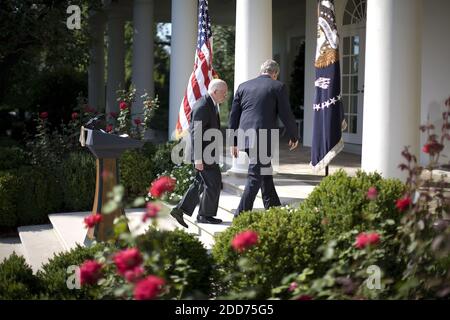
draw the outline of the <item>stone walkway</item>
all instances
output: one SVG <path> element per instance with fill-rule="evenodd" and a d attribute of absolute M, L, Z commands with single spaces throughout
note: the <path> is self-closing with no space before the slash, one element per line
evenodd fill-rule
<path fill-rule="evenodd" d="M 311 157 L 311 148 L 309 147 L 300 146 L 293 150 L 289 151 L 287 139 L 282 137 L 280 140 L 280 148 L 279 153 L 280 157 L 279 162 L 278 173 L 285 178 L 299 178 L 309 180 L 321 180 L 325 175 L 325 170 L 314 173 L 310 165 Z M 344 152 L 340 152 L 332 161 L 329 167 L 329 173 L 330 175 L 341 169 L 345 170 L 348 174 L 353 176 L 361 167 L 361 155 Z M 232 160 L 228 150 L 224 149 L 224 155 L 226 158 L 226 163 L 227 167 L 231 167 Z"/>

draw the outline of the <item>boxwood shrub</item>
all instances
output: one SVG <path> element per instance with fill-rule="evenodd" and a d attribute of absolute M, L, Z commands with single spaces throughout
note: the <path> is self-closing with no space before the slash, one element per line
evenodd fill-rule
<path fill-rule="evenodd" d="M 383 179 L 381 175 L 377 173 L 366 173 L 362 171 L 358 171 L 355 177 L 348 176 L 342 169 L 336 173 L 323 179 L 320 184 L 316 187 L 300 206 L 299 208 L 317 212 L 321 217 L 325 226 L 324 231 L 325 242 L 336 238 L 343 233 L 348 232 L 353 229 L 366 230 L 375 229 L 389 218 L 396 223 L 392 225 L 391 232 L 395 231 L 395 225 L 400 221 L 401 217 L 396 208 L 394 203 L 404 194 L 404 185 L 398 179 Z M 378 192 L 377 198 L 372 201 L 367 198 L 367 191 L 372 186 L 376 188 Z"/>
<path fill-rule="evenodd" d="M 71 153 L 63 162 L 60 173 L 61 173 L 60 178 L 63 189 L 63 193 L 64 207 L 65 211 L 86 211 L 92 208 L 95 190 L 96 177 L 95 158 L 90 154 L 86 152 L 77 152 L 75 153 Z"/>
<path fill-rule="evenodd" d="M 171 275 L 177 274 L 175 267 L 175 263 L 177 259 L 187 260 L 187 263 L 194 272 L 189 275 L 187 280 L 188 284 L 185 290 L 185 296 L 203 295 L 206 296 L 210 294 L 213 274 L 212 259 L 208 254 L 201 242 L 192 235 L 178 229 L 172 231 L 162 230 L 162 231 L 152 228 L 143 235 L 138 238 L 138 246 L 142 252 L 152 252 L 159 245 L 161 257 L 169 267 L 166 271 L 166 276 L 168 280 Z"/>
<path fill-rule="evenodd" d="M 221 284 L 222 289 L 226 291 L 230 290 L 238 291 L 248 288 L 253 288 L 259 292 L 257 298 L 265 298 L 270 296 L 271 289 L 279 284 L 284 275 L 297 271 L 300 271 L 307 267 L 315 267 L 320 258 L 316 250 L 322 243 L 322 230 L 319 217 L 314 211 L 304 211 L 282 208 L 272 208 L 266 211 L 258 211 L 242 213 L 233 222 L 232 226 L 218 236 L 212 252 L 214 258 L 221 270 L 220 280 L 230 278 L 233 274 L 239 271 L 239 260 L 242 256 L 248 260 L 248 264 L 255 267 L 252 273 Z M 235 235 L 246 230 L 251 230 L 257 232 L 259 236 L 259 242 L 257 246 L 240 254 L 236 253 L 231 246 L 231 242 Z"/>
<path fill-rule="evenodd" d="M 39 278 L 43 288 L 43 293 L 51 299 L 63 299 L 67 300 L 78 299 L 95 299 L 97 296 L 97 292 L 89 287 L 85 287 L 70 289 L 67 284 L 69 277 L 74 275 L 74 273 L 69 273 L 69 266 L 80 266 L 85 260 L 94 259 L 95 253 L 103 249 L 103 245 L 99 244 L 92 247 L 86 247 L 78 246 L 68 252 L 59 253 L 42 266 L 42 269 L 38 271 L 37 276 Z"/>
<path fill-rule="evenodd" d="M 33 274 L 31 267 L 27 264 L 22 256 L 18 256 L 15 252 L 0 263 L 0 300 L 6 300 L 29 299 L 35 298 L 38 296 L 41 287 L 39 279 L 35 276 Z"/>

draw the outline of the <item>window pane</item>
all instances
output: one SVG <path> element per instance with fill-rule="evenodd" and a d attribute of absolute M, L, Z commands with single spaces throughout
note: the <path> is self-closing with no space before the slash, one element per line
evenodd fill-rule
<path fill-rule="evenodd" d="M 359 55 L 359 36 L 356 36 L 352 37 L 352 54 L 357 55 Z"/>
<path fill-rule="evenodd" d="M 343 76 L 342 79 L 343 79 L 342 88 L 343 93 L 349 93 L 349 88 L 350 90 L 349 85 L 350 77 L 348 76 Z"/>
<path fill-rule="evenodd" d="M 349 0 L 348 2 L 347 0 L 347 4 L 345 9 L 352 15 L 354 14 L 355 6 L 355 4 L 353 0 Z"/>
<path fill-rule="evenodd" d="M 359 60 L 359 56 L 353 56 L 352 58 L 351 69 L 351 73 L 358 73 Z"/>
<path fill-rule="evenodd" d="M 355 114 L 357 114 L 358 106 L 358 97 L 357 95 L 353 95 L 351 98 L 351 104 L 350 113 Z"/>
<path fill-rule="evenodd" d="M 344 114 L 350 113 L 349 112 L 349 98 L 348 96 L 344 96 L 343 99 L 343 106 Z"/>
<path fill-rule="evenodd" d="M 345 74 L 349 74 L 350 72 L 350 57 L 344 57 L 343 60 L 343 73 Z"/>
<path fill-rule="evenodd" d="M 352 93 L 358 93 L 358 76 L 356 75 L 351 77 L 351 87 Z"/>
<path fill-rule="evenodd" d="M 350 116 L 351 127 L 351 131 L 349 132 L 356 134 L 357 132 L 357 117 L 355 116 Z"/>
<path fill-rule="evenodd" d="M 349 55 L 350 53 L 350 37 L 344 37 L 344 49 L 343 54 L 345 55 Z"/>

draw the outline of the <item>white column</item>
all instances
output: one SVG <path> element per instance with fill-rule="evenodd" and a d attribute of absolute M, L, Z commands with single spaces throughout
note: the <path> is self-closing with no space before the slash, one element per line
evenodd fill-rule
<path fill-rule="evenodd" d="M 367 27 L 365 85 L 365 102 L 363 124 L 362 169 L 368 171 L 378 171 L 385 177 L 391 177 L 404 178 L 404 174 L 398 169 L 398 165 L 404 161 L 400 154 L 405 146 L 411 146 L 411 152 L 418 157 L 419 151 L 419 125 L 421 93 L 421 0 L 369 0 L 367 10 Z"/>
<path fill-rule="evenodd" d="M 272 59 L 272 0 L 240 0 L 236 2 L 236 22 L 235 45 L 235 67 L 234 92 L 241 83 L 258 76 L 261 64 L 268 59 Z M 228 172 L 231 173 L 246 174 L 248 171 L 248 160 L 247 155 L 241 151 L 238 158 L 233 158 L 232 167 Z"/>
<path fill-rule="evenodd" d="M 125 82 L 124 67 L 125 54 L 124 39 L 124 19 L 116 8 L 112 8 L 108 15 L 108 40 L 107 73 L 107 103 L 106 112 L 108 113 L 112 111 L 117 112 L 119 110 L 116 91 L 120 89 L 124 89 Z"/>
<path fill-rule="evenodd" d="M 154 55 L 153 49 L 154 31 L 154 0 L 133 0 L 133 49 L 132 72 L 132 82 L 136 90 L 136 100 L 132 107 L 132 114 L 142 119 L 142 115 L 141 115 L 143 108 L 141 96 L 146 92 L 150 97 L 154 97 L 154 81 L 153 77 Z"/>
<path fill-rule="evenodd" d="M 169 138 L 173 138 L 174 129 L 175 130 L 181 103 L 187 86 L 190 75 L 193 70 L 196 44 L 198 19 L 197 14 L 197 0 L 172 0 L 172 29 L 171 48 L 170 71 L 169 123 L 168 132 Z"/>
<path fill-rule="evenodd" d="M 105 78 L 104 39 L 105 24 L 104 17 L 100 14 L 95 14 L 90 17 L 89 22 L 91 38 L 90 61 L 88 71 L 88 104 L 97 110 L 103 111 L 105 107 Z"/>
<path fill-rule="evenodd" d="M 315 69 L 314 65 L 317 39 L 317 0 L 306 0 L 305 37 L 306 40 L 305 45 L 305 73 L 304 96 L 304 120 L 303 124 L 304 128 L 303 133 L 303 138 L 302 145 L 311 147 L 312 143 L 313 119 L 313 103 L 315 91 L 314 80 L 315 82 Z"/>
<path fill-rule="evenodd" d="M 255 77 L 259 74 L 261 64 L 266 60 L 272 58 L 272 0 L 240 0 L 236 2 L 236 22 L 235 45 L 235 77 L 234 81 L 235 91 L 240 83 Z"/>

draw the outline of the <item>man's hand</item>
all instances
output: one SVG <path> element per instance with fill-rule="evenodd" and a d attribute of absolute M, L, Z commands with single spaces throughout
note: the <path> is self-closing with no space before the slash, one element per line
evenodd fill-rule
<path fill-rule="evenodd" d="M 195 165 L 195 169 L 199 171 L 203 171 L 204 169 L 204 167 L 203 163 L 196 163 Z"/>
<path fill-rule="evenodd" d="M 294 142 L 291 140 L 289 140 L 289 144 L 288 144 L 290 148 L 289 150 L 291 151 L 295 149 L 298 145 L 298 140 Z"/>
<path fill-rule="evenodd" d="M 231 148 L 230 146 L 230 151 L 231 155 L 235 158 L 238 158 L 239 152 L 239 151 L 238 147 L 234 146 L 232 146 Z"/>

